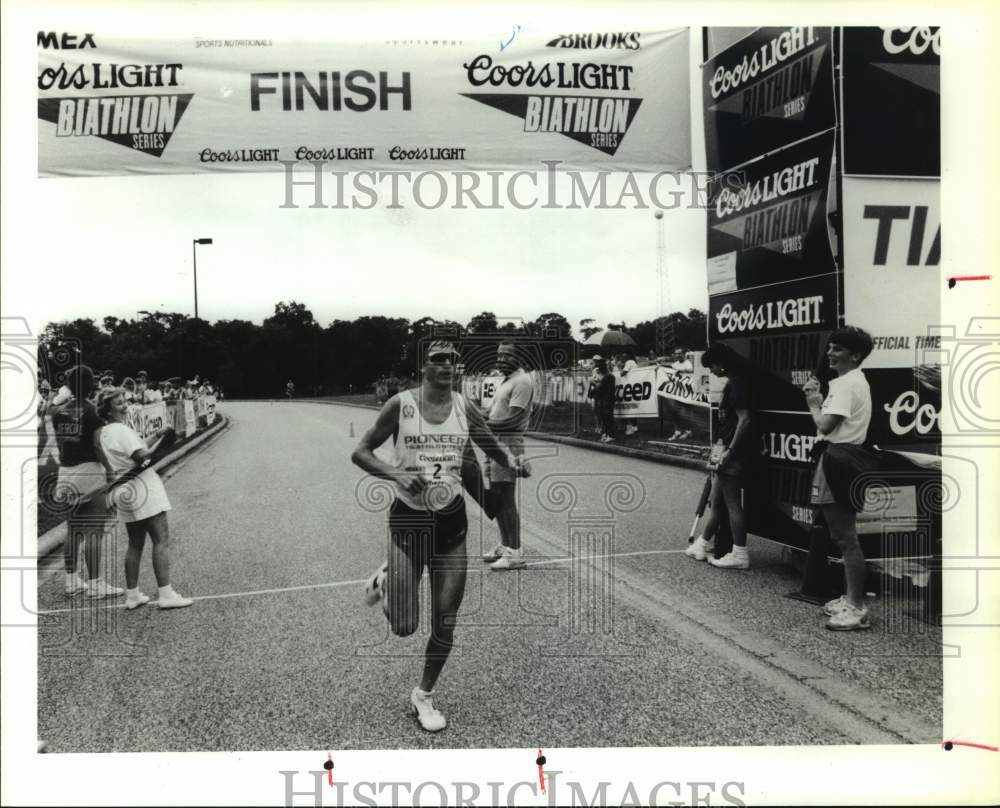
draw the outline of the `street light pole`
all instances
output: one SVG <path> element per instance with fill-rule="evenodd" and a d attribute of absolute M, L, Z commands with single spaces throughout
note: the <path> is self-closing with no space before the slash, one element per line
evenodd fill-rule
<path fill-rule="evenodd" d="M 196 259 L 197 253 L 196 248 L 198 244 L 206 245 L 210 245 L 214 242 L 212 238 L 199 238 L 193 240 L 193 270 L 194 292 L 194 314 L 195 320 L 199 319 L 198 306 L 197 266 Z"/>

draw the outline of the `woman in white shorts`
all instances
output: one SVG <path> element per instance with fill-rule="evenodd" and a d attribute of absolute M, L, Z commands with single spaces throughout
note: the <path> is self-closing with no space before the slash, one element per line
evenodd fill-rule
<path fill-rule="evenodd" d="M 136 477 L 112 488 L 110 497 L 126 526 L 129 544 L 125 559 L 126 589 L 126 609 L 134 609 L 148 602 L 150 598 L 138 590 L 139 569 L 147 532 L 153 543 L 153 569 L 159 589 L 157 604 L 161 609 L 187 607 L 194 601 L 179 594 L 170 585 L 169 532 L 166 513 L 171 507 L 163 484 L 155 470 L 149 467 Z M 122 389 L 112 387 L 100 391 L 97 406 L 98 415 L 107 422 L 100 432 L 100 443 L 116 480 L 152 454 L 152 448 L 166 429 L 160 430 L 145 440 L 125 423 L 129 409 Z"/>

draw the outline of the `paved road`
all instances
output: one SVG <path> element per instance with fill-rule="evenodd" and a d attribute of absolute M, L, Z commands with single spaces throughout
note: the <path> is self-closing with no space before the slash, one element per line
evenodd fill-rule
<path fill-rule="evenodd" d="M 390 635 L 380 610 L 361 605 L 362 582 L 384 557 L 386 534 L 380 494 L 349 461 L 350 450 L 376 413 L 366 409 L 300 402 L 226 403 L 232 427 L 173 471 L 169 480 L 175 587 L 199 600 L 189 609 L 161 613 L 149 605 L 134 612 L 66 602 L 58 567 L 39 579 L 39 734 L 54 752 L 395 748 L 842 744 L 940 741 L 942 694 L 941 631 L 902 619 L 899 602 L 875 603 L 875 629 L 865 633 L 829 633 L 817 609 L 780 597 L 798 583 L 774 544 L 751 538 L 752 571 L 721 571 L 681 555 L 702 477 L 698 472 L 542 442 L 532 449 L 534 474 L 521 491 L 529 569 L 511 573 L 488 572 L 477 555 L 497 542 L 497 529 L 470 503 L 469 579 L 452 657 L 438 684 L 437 703 L 449 719 L 449 729 L 434 737 L 421 731 L 408 711 L 408 692 L 418 680 L 427 627 L 405 640 Z M 147 548 L 140 586 L 155 593 Z M 111 578 L 120 579 L 121 551 L 108 551 Z"/>

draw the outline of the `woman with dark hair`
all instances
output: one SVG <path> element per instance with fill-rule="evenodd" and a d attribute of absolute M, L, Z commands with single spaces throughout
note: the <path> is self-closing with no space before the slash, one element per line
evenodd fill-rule
<path fill-rule="evenodd" d="M 715 376 L 727 379 L 719 408 L 719 428 L 710 461 L 714 476 L 710 496 L 711 510 L 701 535 L 685 550 L 685 554 L 696 560 L 708 560 L 713 566 L 730 569 L 748 569 L 750 565 L 744 515 L 742 505 L 742 489 L 757 452 L 751 417 L 750 394 L 743 363 L 733 351 L 720 345 L 712 345 L 702 356 L 701 361 Z M 725 508 L 733 538 L 733 549 L 720 558 L 713 557 L 715 535 L 721 521 L 723 508 Z"/>
<path fill-rule="evenodd" d="M 829 617 L 827 628 L 834 630 L 856 630 L 870 628 L 868 611 L 864 604 L 865 563 L 856 532 L 856 510 L 849 493 L 855 477 L 851 470 L 859 458 L 835 449 L 840 446 L 859 446 L 865 443 L 871 416 L 872 405 L 870 387 L 859 366 L 874 348 L 871 336 L 860 328 L 846 326 L 831 332 L 826 349 L 827 365 L 836 376 L 829 381 L 829 391 L 824 398 L 818 378 L 810 379 L 802 388 L 817 431 L 813 454 L 815 465 L 811 502 L 815 506 L 814 525 L 819 520 L 825 522 L 833 541 L 842 552 L 845 578 L 845 595 L 824 605 L 824 612 Z"/>
<path fill-rule="evenodd" d="M 55 495 L 56 499 L 69 505 L 67 524 L 68 532 L 64 548 L 64 561 L 66 574 L 65 593 L 69 598 L 81 592 L 94 599 L 121 596 L 123 589 L 105 583 L 101 574 L 102 544 L 108 512 L 103 496 L 89 497 L 106 485 L 110 468 L 99 444 L 102 422 L 90 398 L 94 388 L 94 376 L 90 366 L 80 365 L 67 371 L 65 385 L 60 391 L 61 403 L 53 405 L 50 411 L 60 455 L 60 464 Z M 77 557 L 82 544 L 90 580 L 85 581 L 78 570 Z"/>
<path fill-rule="evenodd" d="M 170 582 L 169 532 L 166 513 L 171 507 L 162 481 L 154 468 L 147 468 L 137 476 L 112 489 L 111 497 L 126 525 L 129 543 L 125 559 L 126 587 L 126 608 L 132 610 L 148 602 L 150 598 L 138 590 L 139 567 L 147 533 L 153 542 L 153 568 L 159 590 L 157 605 L 162 609 L 189 607 L 193 601 L 176 593 Z M 151 455 L 160 437 L 170 430 L 166 426 L 145 440 L 126 424 L 128 408 L 122 388 L 103 388 L 98 397 L 97 414 L 108 422 L 101 431 L 100 442 L 115 477 L 119 478 Z"/>

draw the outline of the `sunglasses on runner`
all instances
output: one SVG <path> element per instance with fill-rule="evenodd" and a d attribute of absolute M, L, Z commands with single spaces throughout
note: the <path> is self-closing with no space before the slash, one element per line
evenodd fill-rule
<path fill-rule="evenodd" d="M 427 360 L 429 363 L 436 364 L 455 364 L 458 357 L 451 353 L 435 353 L 428 355 Z"/>

